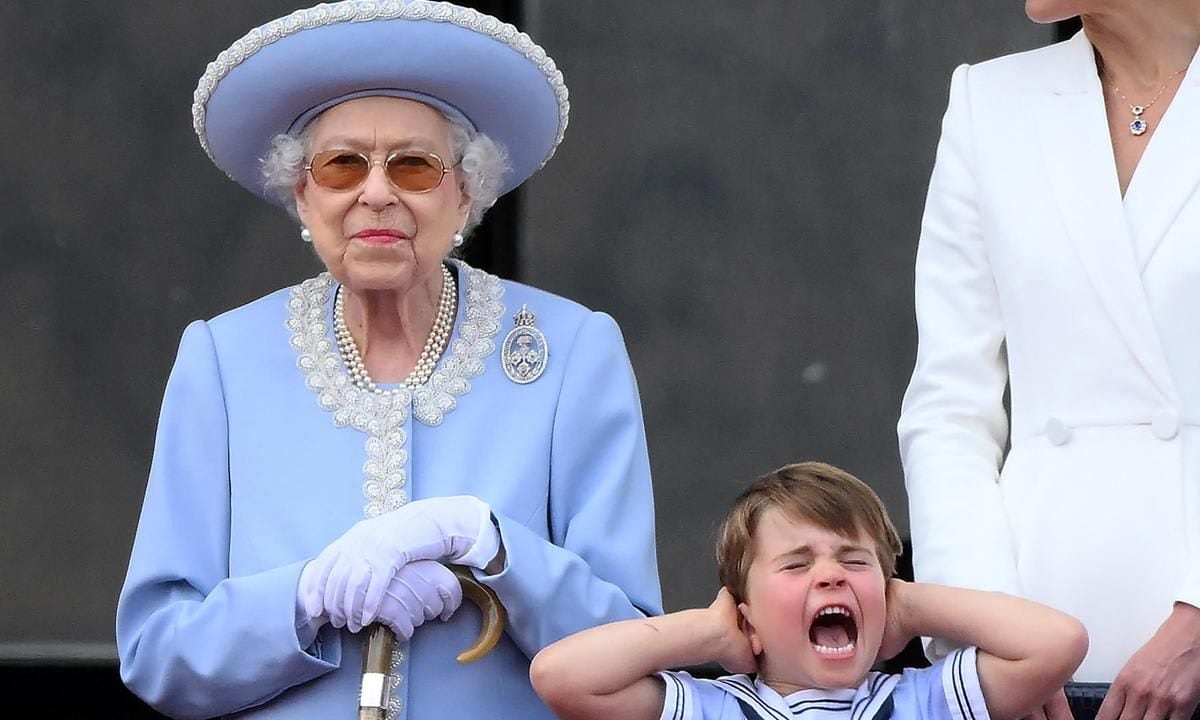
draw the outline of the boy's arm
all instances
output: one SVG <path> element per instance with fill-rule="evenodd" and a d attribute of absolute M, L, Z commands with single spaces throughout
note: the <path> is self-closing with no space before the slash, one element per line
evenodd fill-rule
<path fill-rule="evenodd" d="M 654 673 L 676 667 L 718 662 L 733 672 L 754 671 L 756 665 L 749 641 L 739 628 L 737 604 L 724 588 L 709 608 L 686 610 L 657 617 L 624 621 L 600 626 L 569 636 L 543 649 L 533 660 L 530 673 L 532 683 L 539 696 L 564 720 L 583 720 L 618 717 L 633 720 L 656 720 L 662 712 L 665 694 L 664 682 Z"/>
<path fill-rule="evenodd" d="M 884 645 L 890 648 L 897 639 L 921 636 L 941 638 L 978 648 L 977 671 L 991 720 L 1012 720 L 1029 715 L 1068 680 L 1086 654 L 1089 641 L 1084 626 L 1075 618 L 1044 605 L 1006 594 L 892 580 L 888 586 L 889 625 Z"/>

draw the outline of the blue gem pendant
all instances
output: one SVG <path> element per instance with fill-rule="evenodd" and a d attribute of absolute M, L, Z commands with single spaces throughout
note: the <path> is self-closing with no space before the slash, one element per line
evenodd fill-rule
<path fill-rule="evenodd" d="M 528 384 L 538 379 L 546 368 L 549 353 L 548 344 L 542 332 L 535 326 L 536 316 L 523 304 L 521 309 L 513 318 L 515 327 L 506 335 L 502 344 L 502 366 L 507 377 L 512 381 L 519 384 Z"/>
<path fill-rule="evenodd" d="M 1141 136 L 1148 130 L 1149 126 L 1148 122 L 1141 117 L 1145 111 L 1145 107 L 1138 105 L 1134 105 L 1129 107 L 1135 118 L 1129 124 L 1130 133 L 1135 136 Z"/>

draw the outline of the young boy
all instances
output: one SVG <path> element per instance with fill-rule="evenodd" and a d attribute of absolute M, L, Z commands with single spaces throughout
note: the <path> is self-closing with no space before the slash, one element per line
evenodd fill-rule
<path fill-rule="evenodd" d="M 737 501 L 722 526 L 717 553 L 722 588 L 710 607 L 596 627 L 563 639 L 538 653 L 530 670 L 534 688 L 563 719 L 678 720 L 723 719 L 886 720 L 1014 720 L 1030 714 L 1070 677 L 1087 652 L 1087 633 L 1078 621 L 1051 608 L 1007 595 L 890 580 L 902 545 L 881 501 L 869 487 L 846 472 L 822 463 L 800 463 L 782 468 L 759 479 Z M 916 636 L 935 636 L 966 646 L 927 668 L 889 675 L 870 671 L 875 662 L 895 656 Z M 707 681 L 668 668 L 716 662 L 737 675 Z"/>

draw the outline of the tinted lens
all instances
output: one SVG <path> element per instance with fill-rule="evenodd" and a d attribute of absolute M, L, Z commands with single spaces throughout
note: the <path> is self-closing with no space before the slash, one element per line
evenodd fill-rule
<path fill-rule="evenodd" d="M 399 189 L 410 192 L 426 192 L 438 187 L 444 175 L 443 165 L 439 158 L 431 154 L 416 152 L 404 152 L 389 156 L 387 164 L 387 174 L 392 183 Z"/>
<path fill-rule="evenodd" d="M 311 163 L 311 173 L 314 180 L 320 186 L 335 190 L 347 190 L 357 186 L 366 178 L 370 167 L 367 158 L 359 154 L 337 150 L 332 150 L 316 154 Z"/>

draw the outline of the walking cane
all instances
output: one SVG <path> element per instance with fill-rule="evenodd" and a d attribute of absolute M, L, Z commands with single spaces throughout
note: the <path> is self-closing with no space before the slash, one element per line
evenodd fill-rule
<path fill-rule="evenodd" d="M 386 626 L 377 622 L 370 627 L 364 645 L 362 682 L 361 680 L 358 720 L 384 720 L 389 702 L 391 686 L 389 679 L 391 661 L 396 635 Z M 482 627 L 475 643 L 457 656 L 458 663 L 470 663 L 482 658 L 494 648 L 502 635 L 506 621 L 506 611 L 493 590 L 476 579 L 469 569 L 455 565 L 448 566 L 462 586 L 464 597 L 477 606 L 482 614 Z"/>

